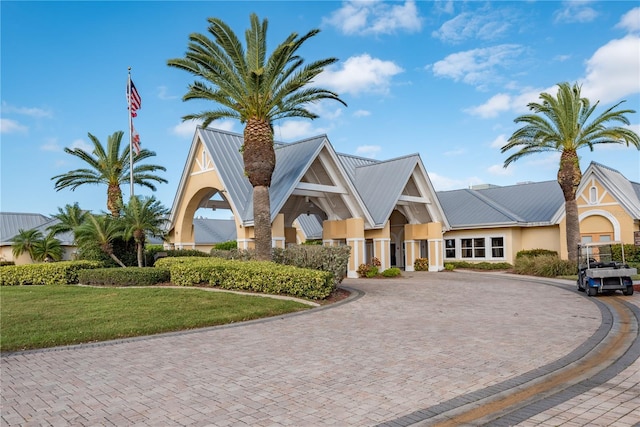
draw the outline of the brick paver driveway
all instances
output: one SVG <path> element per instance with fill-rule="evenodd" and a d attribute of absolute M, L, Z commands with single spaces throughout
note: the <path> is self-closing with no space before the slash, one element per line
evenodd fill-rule
<path fill-rule="evenodd" d="M 519 281 L 504 275 L 447 272 L 439 273 L 406 273 L 401 279 L 346 280 L 343 284 L 358 291 L 357 298 L 332 308 L 311 310 L 302 314 L 223 327 L 68 349 L 2 356 L 2 425 L 26 425 L 279 426 L 337 426 L 406 425 L 423 420 L 420 411 L 504 384 L 532 370 L 552 364 L 589 342 L 602 328 L 602 308 L 583 295 L 566 287 Z M 634 359 L 627 363 L 636 367 L 625 376 L 627 393 L 638 392 L 638 362 Z M 627 411 L 613 420 L 629 426 L 635 415 Z M 625 298 L 638 306 L 638 294 Z"/>

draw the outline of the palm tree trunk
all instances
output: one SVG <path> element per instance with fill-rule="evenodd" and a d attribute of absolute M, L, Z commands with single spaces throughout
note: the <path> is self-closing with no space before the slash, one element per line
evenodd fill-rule
<path fill-rule="evenodd" d="M 126 268 L 126 265 L 120 260 L 119 259 L 115 254 L 111 253 L 108 255 L 119 265 L 124 268 Z"/>
<path fill-rule="evenodd" d="M 111 213 L 113 217 L 120 217 L 120 210 L 122 206 L 122 193 L 119 185 L 115 184 L 109 184 L 107 192 L 107 208 Z"/>
<path fill-rule="evenodd" d="M 579 164 L 579 159 L 576 150 L 564 150 L 561 155 L 560 166 L 558 173 L 558 181 L 562 189 L 565 201 L 566 234 L 568 255 L 570 261 L 577 261 L 578 255 L 578 246 L 580 242 L 580 232 L 578 211 L 576 199 L 576 192 L 581 180 L 582 176 Z"/>
<path fill-rule="evenodd" d="M 253 190 L 254 218 L 254 232 L 256 255 L 257 260 L 271 260 L 272 240 L 270 212 L 270 206 L 269 187 L 263 186 L 255 186 Z"/>
<path fill-rule="evenodd" d="M 264 120 L 250 118 L 245 126 L 244 135 L 243 160 L 246 174 L 253 188 L 254 233 L 256 254 L 257 260 L 271 260 L 271 250 L 272 240 L 269 189 L 273 172 L 275 168 L 275 153 L 273 145 L 273 134 L 270 123 Z"/>

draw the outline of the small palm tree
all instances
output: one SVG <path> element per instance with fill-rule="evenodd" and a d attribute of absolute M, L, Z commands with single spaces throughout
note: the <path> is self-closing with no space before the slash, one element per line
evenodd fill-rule
<path fill-rule="evenodd" d="M 12 251 L 14 257 L 16 258 L 20 256 L 24 253 L 28 253 L 32 261 L 34 260 L 34 246 L 37 242 L 43 238 L 42 232 L 38 230 L 34 229 L 27 230 L 19 229 L 19 233 L 13 238 Z"/>
<path fill-rule="evenodd" d="M 125 239 L 133 238 L 136 243 L 138 266 L 143 267 L 143 262 L 144 248 L 147 234 L 157 237 L 165 238 L 166 231 L 163 227 L 166 223 L 169 211 L 157 200 L 153 197 L 149 198 L 143 198 L 135 196 L 130 199 L 128 204 L 124 206 L 122 220 L 124 227 L 124 235 Z"/>
<path fill-rule="evenodd" d="M 307 109 L 307 105 L 325 99 L 335 100 L 347 106 L 336 94 L 327 90 L 308 86 L 325 68 L 338 60 L 334 58 L 322 59 L 303 66 L 304 60 L 297 53 L 305 41 L 319 33 L 317 28 L 302 36 L 292 33 L 267 56 L 267 20 L 260 21 L 255 13 L 250 18 L 250 28 L 245 32 L 246 50 L 230 27 L 218 18 L 209 18 L 209 33 L 213 36 L 213 40 L 202 34 L 191 34 L 185 58 L 169 59 L 168 65 L 184 70 L 204 80 L 192 83 L 182 100 L 203 99 L 218 104 L 219 108 L 185 116 L 184 120 L 202 119 L 205 128 L 214 120 L 225 118 L 237 119 L 245 125 L 244 134 L 243 157 L 245 172 L 253 188 L 254 230 L 255 235 L 256 257 L 262 260 L 271 259 L 271 219 L 269 189 L 275 165 L 275 153 L 273 143 L 273 122 L 281 118 L 296 117 L 313 119 L 319 117 Z"/>
<path fill-rule="evenodd" d="M 55 236 L 62 233 L 69 232 L 73 232 L 75 241 L 75 229 L 85 222 L 89 211 L 82 210 L 77 202 L 72 205 L 68 204 L 63 208 L 58 208 L 58 213 L 51 216 L 59 220 L 60 221 L 47 229 L 50 231 Z"/>
<path fill-rule="evenodd" d="M 114 254 L 113 245 L 114 240 L 123 236 L 124 230 L 121 222 L 119 218 L 108 215 L 97 215 L 89 214 L 86 221 L 76 229 L 76 236 L 77 242 L 81 245 L 89 245 L 97 243 L 102 251 L 122 267 L 126 267 L 124 263 Z"/>
<path fill-rule="evenodd" d="M 596 117 L 592 117 L 599 101 L 592 106 L 588 98 L 581 98 L 581 87 L 575 83 L 572 87 L 566 82 L 558 84 L 557 97 L 547 93 L 540 93 L 541 103 L 529 103 L 528 107 L 533 113 L 520 116 L 515 119 L 515 123 L 525 123 L 523 127 L 515 131 L 501 150 L 502 154 L 514 148 L 518 150 L 507 158 L 504 163 L 505 167 L 517 160 L 531 154 L 553 151 L 561 152 L 560 163 L 557 178 L 564 195 L 565 206 L 568 258 L 573 261 L 577 260 L 577 250 L 580 240 L 579 219 L 576 198 L 576 192 L 582 177 L 577 151 L 587 146 L 592 152 L 596 144 L 631 144 L 640 150 L 640 137 L 628 128 L 617 126 L 606 126 L 610 122 L 630 125 L 625 115 L 636 113 L 631 109 L 621 110 L 616 109 L 625 101 L 619 102 Z"/>
<path fill-rule="evenodd" d="M 107 184 L 107 208 L 113 216 L 117 217 L 122 206 L 122 197 L 121 184 L 130 183 L 130 153 L 129 146 L 125 145 L 121 150 L 123 131 L 118 131 L 108 137 L 106 150 L 97 138 L 90 133 L 87 134 L 94 147 L 91 154 L 80 148 L 71 149 L 66 147 L 65 152 L 77 157 L 87 164 L 87 168 L 74 170 L 64 174 L 54 176 L 56 192 L 66 187 L 74 190 L 81 185 L 90 184 Z M 152 182 L 167 183 L 167 180 L 155 174 L 156 171 L 166 171 L 166 167 L 149 164 L 140 164 L 143 160 L 155 156 L 155 152 L 144 149 L 133 158 L 133 179 L 135 184 L 144 186 L 154 191 L 157 189 Z"/>
<path fill-rule="evenodd" d="M 45 262 L 52 261 L 60 261 L 63 256 L 63 249 L 59 240 L 55 238 L 54 233 L 50 233 L 42 239 L 35 242 L 33 246 L 33 259 L 40 262 L 45 261 Z"/>

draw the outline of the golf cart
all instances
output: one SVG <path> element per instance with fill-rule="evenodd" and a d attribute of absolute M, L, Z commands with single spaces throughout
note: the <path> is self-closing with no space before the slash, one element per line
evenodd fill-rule
<path fill-rule="evenodd" d="M 585 291 L 588 296 L 594 296 L 604 292 L 614 292 L 618 290 L 622 291 L 624 295 L 632 295 L 634 291 L 633 284 L 631 276 L 637 274 L 637 268 L 631 268 L 625 263 L 624 252 L 624 248 L 622 242 L 611 241 L 607 242 L 599 242 L 580 244 L 578 247 L 578 272 L 577 287 L 579 291 Z"/>

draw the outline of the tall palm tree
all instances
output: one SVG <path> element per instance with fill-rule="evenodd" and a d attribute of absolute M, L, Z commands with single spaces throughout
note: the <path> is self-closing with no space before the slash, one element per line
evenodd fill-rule
<path fill-rule="evenodd" d="M 122 267 L 126 267 L 124 263 L 114 254 L 113 245 L 114 240 L 123 236 L 124 230 L 120 218 L 109 215 L 97 215 L 89 214 L 86 221 L 76 229 L 76 239 L 80 245 L 89 245 L 97 243 L 102 251 Z"/>
<path fill-rule="evenodd" d="M 90 133 L 87 134 L 93 145 L 93 151 L 90 153 L 80 148 L 71 149 L 66 147 L 65 152 L 77 157 L 87 164 L 87 168 L 73 170 L 65 174 L 57 175 L 50 179 L 56 180 L 55 185 L 56 191 L 70 187 L 72 191 L 81 185 L 90 184 L 107 184 L 107 208 L 113 216 L 117 217 L 122 206 L 122 199 L 121 184 L 130 183 L 130 150 L 127 143 L 121 150 L 123 131 L 118 131 L 108 137 L 106 150 L 98 139 Z M 167 180 L 155 174 L 156 171 L 166 171 L 166 167 L 150 164 L 140 164 L 143 160 L 155 156 L 155 152 L 144 149 L 133 157 L 133 177 L 134 183 L 155 190 L 154 182 L 167 183 Z"/>
<path fill-rule="evenodd" d="M 47 229 L 55 236 L 62 233 L 69 232 L 73 232 L 75 241 L 75 229 L 81 225 L 86 219 L 89 212 L 81 209 L 76 201 L 73 205 L 68 204 L 63 208 L 58 208 L 58 213 L 51 216 L 60 221 Z"/>
<path fill-rule="evenodd" d="M 254 226 L 257 259 L 266 260 L 271 258 L 271 219 L 269 189 L 275 165 L 275 153 L 273 143 L 273 122 L 281 118 L 298 117 L 313 119 L 319 117 L 306 108 L 307 104 L 314 103 L 324 99 L 336 100 L 346 106 L 336 93 L 320 88 L 308 86 L 327 66 L 336 62 L 335 58 L 322 59 L 303 66 L 304 62 L 297 52 L 304 42 L 320 32 L 317 28 L 302 36 L 292 33 L 267 56 L 266 36 L 268 20 L 260 21 L 255 13 L 250 18 L 250 27 L 245 33 L 246 47 L 242 46 L 240 40 L 227 24 L 217 18 L 209 18 L 208 30 L 213 40 L 202 34 L 194 33 L 189 36 L 188 49 L 184 58 L 170 59 L 168 65 L 184 70 L 203 80 L 192 83 L 183 98 L 184 101 L 198 99 L 213 101 L 219 106 L 214 109 L 184 116 L 183 120 L 201 119 L 203 127 L 207 127 L 212 121 L 222 118 L 238 119 L 245 126 L 244 133 L 243 157 L 245 172 L 253 188 Z"/>
<path fill-rule="evenodd" d="M 157 237 L 165 238 L 166 232 L 163 226 L 165 225 L 169 211 L 157 200 L 154 197 L 146 198 L 135 196 L 130 199 L 129 203 L 124 206 L 122 220 L 124 227 L 124 235 L 125 239 L 133 238 L 136 243 L 138 266 L 143 267 L 143 262 L 144 248 L 147 234 Z"/>
<path fill-rule="evenodd" d="M 524 123 L 524 126 L 514 132 L 501 150 L 502 154 L 514 148 L 518 150 L 507 158 L 504 163 L 505 167 L 517 160 L 531 154 L 553 151 L 561 153 L 559 168 L 557 178 L 564 195 L 565 205 L 567 246 L 569 259 L 575 261 L 578 255 L 577 251 L 580 240 L 579 219 L 576 198 L 576 191 L 582 179 L 582 174 L 577 151 L 587 146 L 592 152 L 596 144 L 631 144 L 640 150 L 640 138 L 634 131 L 621 126 L 606 126 L 610 122 L 630 125 L 625 115 L 635 113 L 634 109 L 619 110 L 622 101 L 609 108 L 598 116 L 592 117 L 599 101 L 592 106 L 588 98 L 581 98 L 581 86 L 565 82 L 558 84 L 557 97 L 547 93 L 540 93 L 541 103 L 529 103 L 528 108 L 533 112 L 516 118 L 514 123 Z"/>
<path fill-rule="evenodd" d="M 42 232 L 38 230 L 34 229 L 27 230 L 19 229 L 19 233 L 13 238 L 12 251 L 13 256 L 16 258 L 24 253 L 28 253 L 31 259 L 34 260 L 34 245 L 43 238 Z"/>
<path fill-rule="evenodd" d="M 42 239 L 35 242 L 33 246 L 33 251 L 32 251 L 34 260 L 39 261 L 60 261 L 63 256 L 63 249 L 59 240 L 55 237 L 53 233 L 50 233 Z"/>

